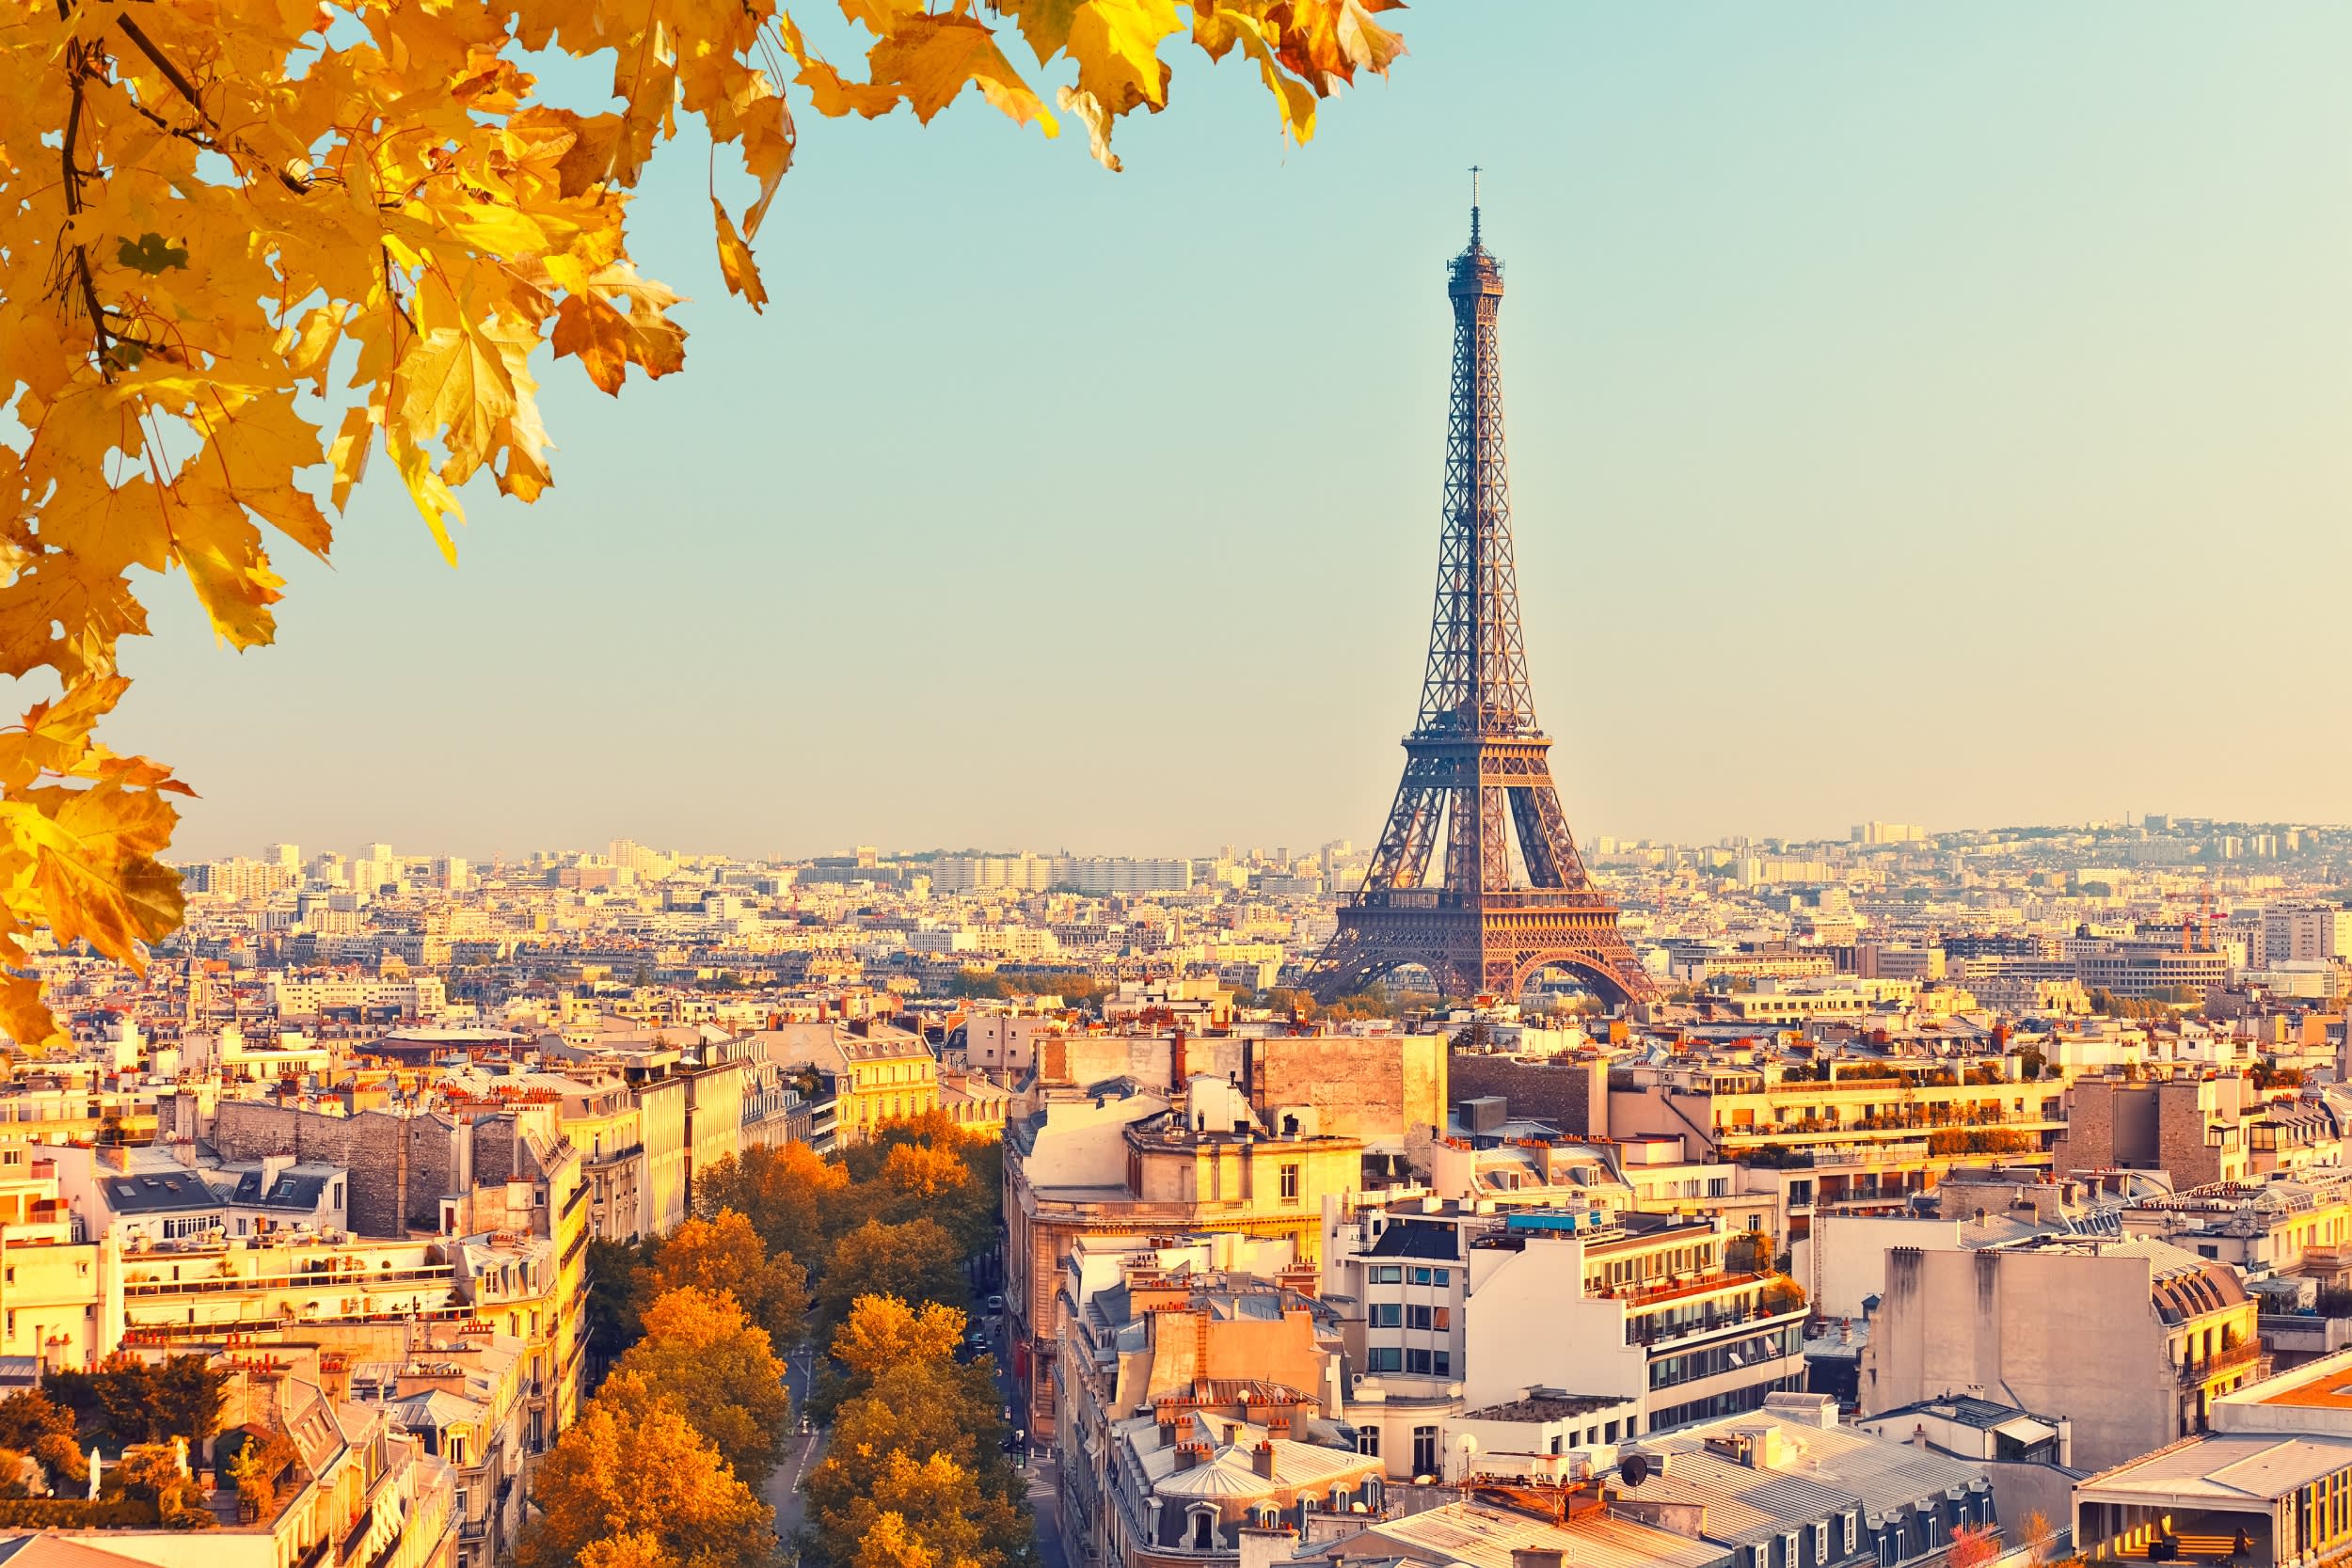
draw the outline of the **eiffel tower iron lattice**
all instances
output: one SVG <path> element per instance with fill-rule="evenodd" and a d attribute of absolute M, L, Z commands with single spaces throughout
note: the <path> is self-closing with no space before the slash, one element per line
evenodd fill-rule
<path fill-rule="evenodd" d="M 1526 663 L 1511 531 L 1497 336 L 1503 267 L 1483 245 L 1474 183 L 1470 244 L 1446 269 L 1454 325 L 1440 552 L 1426 670 L 1417 723 L 1405 739 L 1406 769 L 1364 884 L 1342 911 L 1338 932 L 1307 975 L 1307 989 L 1324 1002 L 1356 991 L 1399 967 L 1421 964 L 1447 996 L 1492 995 L 1515 1001 L 1536 970 L 1559 965 L 1613 1004 L 1649 998 L 1656 990 L 1618 929 L 1618 911 L 1588 878 L 1563 812 L 1548 758 L 1551 742 L 1536 721 Z M 1443 823 L 1441 884 L 1426 884 Z M 1525 876 L 1515 887 L 1509 847 L 1515 837 Z"/>

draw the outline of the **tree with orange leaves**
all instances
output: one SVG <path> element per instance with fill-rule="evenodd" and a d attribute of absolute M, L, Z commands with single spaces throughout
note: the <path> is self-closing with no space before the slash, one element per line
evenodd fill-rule
<path fill-rule="evenodd" d="M 1292 138 L 1312 135 L 1318 100 L 1364 72 L 1384 72 L 1402 46 L 1374 17 L 1398 0 L 839 0 L 866 39 L 862 71 L 825 59 L 777 0 L 23 0 L 0 30 L 0 673 L 57 683 L 0 742 L 0 1030 L 28 1045 L 58 1037 L 28 963 L 43 936 L 136 965 L 183 915 L 177 878 L 158 860 L 177 821 L 168 769 L 99 745 L 94 727 L 124 694 L 119 644 L 149 626 L 131 572 L 183 569 L 216 634 L 239 649 L 271 641 L 281 588 L 262 531 L 325 559 L 339 513 L 379 450 L 453 562 L 461 487 L 480 475 L 526 503 L 554 482 L 537 393 L 548 358 L 573 358 L 603 391 L 679 370 L 686 349 L 672 291 L 635 270 L 625 219 L 656 151 L 691 118 L 742 167 L 739 196 L 710 195 L 714 244 L 727 289 L 758 310 L 770 302 L 751 246 L 800 145 L 794 111 L 871 119 L 906 109 L 927 124 L 969 88 L 1014 121 L 1057 135 L 1059 120 L 1008 49 L 1068 78 L 1052 96 L 1108 168 L 1117 120 L 1169 104 L 1169 46 L 1255 65 Z M 610 94 L 577 110 L 546 100 L 532 55 L 612 60 Z"/>

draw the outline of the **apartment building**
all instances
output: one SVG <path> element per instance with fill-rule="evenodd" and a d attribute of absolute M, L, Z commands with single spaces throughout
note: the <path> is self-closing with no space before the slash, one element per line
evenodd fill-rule
<path fill-rule="evenodd" d="M 2352 958 L 2352 910 L 2331 905 L 2270 905 L 2261 911 L 2261 961 L 2270 964 L 2292 962 L 2323 962 Z"/>
<path fill-rule="evenodd" d="M 2309 1273 L 2331 1282 L 2352 1265 L 2352 1172 L 2337 1168 L 2279 1173 L 2240 1181 L 2213 1182 L 2173 1193 L 2150 1193 L 2121 1212 L 2122 1233 L 2167 1242 L 2195 1255 L 2258 1275 Z"/>
<path fill-rule="evenodd" d="M 1008 1128 L 1005 1163 L 1008 1327 L 1014 1372 L 1028 1389 L 1029 1430 L 1049 1435 L 1056 1418 L 1051 1376 L 1069 1325 L 1060 1285 L 1065 1261 L 1081 1237 L 1219 1231 L 1289 1240 L 1298 1259 L 1315 1256 L 1325 1199 L 1359 1190 L 1364 1176 L 1364 1140 L 1323 1131 L 1309 1106 L 1257 1106 L 1233 1084 L 1203 1074 L 1191 1079 L 1181 1097 L 1145 1091 L 1132 1082 L 1100 1084 L 1092 1098 L 1059 1100 Z"/>
<path fill-rule="evenodd" d="M 2185 949 L 2169 941 L 2076 941 L 2069 943 L 2075 968 L 2075 978 L 2087 989 L 2132 998 L 2187 998 L 2201 1000 L 2208 990 L 2228 985 L 2233 970 L 2232 956 L 2226 952 Z"/>
<path fill-rule="evenodd" d="M 2151 1239 L 2042 1237 L 2007 1247 L 1949 1253 L 1898 1246 L 1887 1253 L 1886 1289 L 1860 1364 L 1859 1401 L 1868 1414 L 1954 1392 L 2001 1398 L 2024 1407 L 2062 1412 L 2072 1420 L 2075 1463 L 2090 1466 L 2114 1465 L 2203 1429 L 2212 1400 L 2263 1375 L 2267 1367 L 2257 1333 L 2257 1307 L 2232 1268 Z"/>
<path fill-rule="evenodd" d="M 2128 1070 L 2077 1077 L 2066 1094 L 2067 1120 L 2054 1143 L 2052 1159 L 2058 1171 L 2142 1170 L 2166 1172 L 2176 1190 L 2241 1180 L 2250 1165 L 2249 1113 L 2255 1110 L 2250 1084 L 2234 1072 L 2184 1072 L 2153 1079 Z"/>
<path fill-rule="evenodd" d="M 1821 1394 L 1780 1393 L 1756 1413 L 1699 1424 L 1644 1443 L 1638 1449 L 1648 1472 L 1639 1485 L 1622 1485 L 1613 1505 L 1621 1514 L 1671 1528 L 1678 1527 L 1728 1552 L 1730 1568 L 1836 1568 L 1842 1564 L 1896 1566 L 1938 1561 L 1962 1529 L 1997 1532 L 2000 1520 L 1986 1465 L 1840 1425 L 1836 1401 Z M 1620 1451 L 1620 1481 L 1628 1454 Z"/>
<path fill-rule="evenodd" d="M 1768 1271 L 1725 1266 L 1727 1233 L 1720 1218 L 1565 1209 L 1499 1209 L 1422 1196 L 1327 1214 L 1322 1298 L 1345 1313 L 1352 1360 L 1364 1370 L 1349 1392 L 1348 1416 L 1390 1459 L 1391 1476 L 1409 1477 L 1450 1420 L 1510 1404 L 1539 1386 L 1597 1402 L 1567 1433 L 1569 1448 L 1613 1443 L 1647 1433 L 1758 1408 L 1767 1395 L 1800 1385 L 1804 1299 L 1789 1279 Z"/>
<path fill-rule="evenodd" d="M 1375 1501 L 1381 1467 L 1334 1418 L 1341 1358 L 1336 1316 L 1297 1287 L 1311 1284 L 1312 1271 L 1285 1268 L 1271 1278 L 1216 1268 L 1216 1258 L 1288 1253 L 1286 1246 L 1230 1237 L 1188 1238 L 1138 1245 L 1131 1239 L 1079 1240 L 1065 1271 L 1064 1295 L 1074 1307 L 1057 1377 L 1063 1463 L 1060 1522 L 1071 1560 L 1133 1565 L 1178 1557 L 1188 1562 L 1237 1560 L 1242 1531 L 1303 1528 L 1306 1516 Z"/>
<path fill-rule="evenodd" d="M 527 1349 L 521 1341 L 477 1323 L 426 1323 L 402 1333 L 373 1324 L 341 1332 L 311 1330 L 307 1337 L 333 1349 L 323 1357 L 332 1388 L 337 1370 L 343 1374 L 351 1400 L 384 1407 L 395 1428 L 410 1434 L 453 1471 L 456 1568 L 488 1568 L 512 1547 L 524 1524 L 529 1457 Z"/>
<path fill-rule="evenodd" d="M 2352 1352 L 2338 1353 L 2216 1398 L 2209 1408 L 2210 1430 L 2187 1441 L 2125 1459 L 2077 1482 L 2072 1495 L 2074 1549 L 2094 1563 L 2224 1555 L 2254 1568 L 2341 1561 L 2352 1543 Z"/>
<path fill-rule="evenodd" d="M 381 1407 L 335 1397 L 314 1351 L 291 1364 L 240 1368 L 225 1394 L 223 1441 L 241 1433 L 275 1432 L 290 1441 L 294 1460 L 278 1478 L 273 1505 L 257 1515 L 241 1510 L 239 1494 L 218 1468 L 207 1472 L 216 1483 L 202 1498 L 213 1527 L 198 1531 L 168 1526 L 41 1529 L 28 1552 L 16 1549 L 22 1528 L 0 1527 L 0 1560 L 148 1564 L 163 1568 L 304 1568 L 331 1561 L 379 1568 L 456 1568 L 453 1470 Z"/>
<path fill-rule="evenodd" d="M 815 1067 L 834 1080 L 836 1141 L 843 1146 L 870 1141 L 883 1122 L 923 1116 L 940 1107 L 941 1088 L 937 1057 L 922 1037 L 870 1018 L 803 1023 L 788 1022 L 747 1037 L 743 1046 L 786 1069 Z"/>
<path fill-rule="evenodd" d="M 1900 1203 L 1930 1189 L 1954 1166 L 1996 1156 L 2007 1164 L 2043 1164 L 2065 1125 L 2062 1077 L 2025 1078 L 2018 1058 L 1823 1058 L 1808 1066 L 1648 1065 L 1606 1069 L 1606 1084 L 1581 1096 L 1586 1125 L 1569 1130 L 1615 1138 L 1680 1138 L 1690 1152 L 1731 1162 L 1785 1168 L 1804 1185 L 1788 1196 L 1792 1206 L 1820 1210 Z"/>
<path fill-rule="evenodd" d="M 271 975 L 266 982 L 269 1004 L 280 1021 L 337 1020 L 357 1022 L 439 1018 L 448 1008 L 446 982 L 438 975 L 380 976 L 303 974 L 290 973 Z"/>

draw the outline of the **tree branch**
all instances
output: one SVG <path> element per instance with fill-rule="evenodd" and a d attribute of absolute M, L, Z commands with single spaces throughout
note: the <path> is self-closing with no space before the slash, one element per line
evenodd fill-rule
<path fill-rule="evenodd" d="M 214 149 L 226 152 L 232 149 L 251 155 L 251 149 L 234 138 L 224 140 L 220 128 L 205 109 L 196 85 L 130 16 L 118 14 L 117 25 L 193 109 L 201 124 L 212 133 Z M 309 195 L 310 183 L 282 167 L 271 165 L 271 171 L 282 186 L 296 195 Z"/>
<path fill-rule="evenodd" d="M 69 219 L 84 211 L 81 190 L 82 174 L 77 158 L 87 81 L 93 71 L 89 54 L 95 47 L 76 42 L 69 46 L 67 63 L 72 95 L 60 149 Z M 72 246 L 72 266 L 80 293 L 95 336 L 97 364 L 105 382 L 114 379 L 113 352 L 103 309 L 98 297 L 86 242 L 77 239 Z"/>

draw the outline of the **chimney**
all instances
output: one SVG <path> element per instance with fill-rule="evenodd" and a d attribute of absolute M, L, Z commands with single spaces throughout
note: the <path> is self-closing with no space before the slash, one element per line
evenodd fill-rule
<path fill-rule="evenodd" d="M 1188 1080 L 1187 1069 L 1188 1057 L 1186 1037 L 1182 1028 L 1174 1030 L 1171 1045 L 1171 1087 L 1179 1091 L 1183 1090 Z"/>
<path fill-rule="evenodd" d="M 1259 1478 L 1269 1481 L 1276 1477 L 1276 1451 L 1270 1440 L 1262 1439 L 1252 1450 L 1253 1469 Z"/>
<path fill-rule="evenodd" d="M 1157 1421 L 1159 1447 L 1164 1449 L 1172 1446 L 1176 1440 L 1176 1428 L 1173 1414 L 1163 1410 Z"/>
<path fill-rule="evenodd" d="M 1179 1446 L 1176 1455 L 1175 1469 L 1179 1472 L 1187 1471 L 1199 1465 L 1206 1451 L 1205 1445 L 1188 1442 Z"/>

